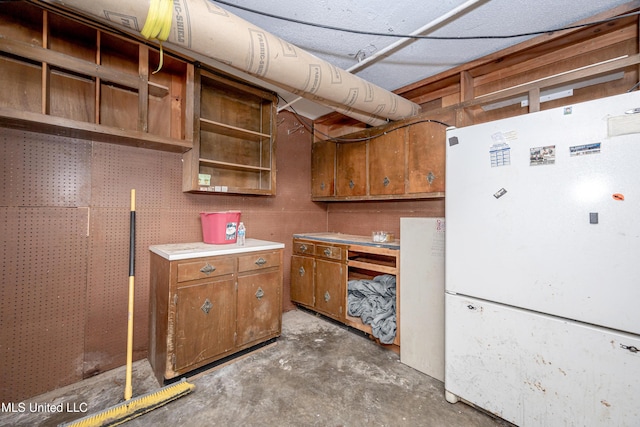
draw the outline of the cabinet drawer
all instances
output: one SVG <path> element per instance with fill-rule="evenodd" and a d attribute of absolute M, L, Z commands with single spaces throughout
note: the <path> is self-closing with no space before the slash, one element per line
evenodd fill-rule
<path fill-rule="evenodd" d="M 315 246 L 313 243 L 303 242 L 294 241 L 293 248 L 294 253 L 299 254 L 306 254 L 313 255 L 315 251 Z"/>
<path fill-rule="evenodd" d="M 342 260 L 343 256 L 343 251 L 341 247 L 332 246 L 324 245 L 316 245 L 316 250 L 315 255 L 326 258 Z"/>
<path fill-rule="evenodd" d="M 280 264 L 280 252 L 278 251 L 267 253 L 257 253 L 240 256 L 238 258 L 238 271 L 243 272 L 279 266 Z"/>
<path fill-rule="evenodd" d="M 205 258 L 194 261 L 180 263 L 177 268 L 178 282 L 182 282 L 219 276 L 230 274 L 234 272 L 234 258 Z"/>

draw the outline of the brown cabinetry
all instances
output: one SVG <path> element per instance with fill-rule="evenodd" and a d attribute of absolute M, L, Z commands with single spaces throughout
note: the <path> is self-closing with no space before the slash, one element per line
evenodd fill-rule
<path fill-rule="evenodd" d="M 348 305 L 347 290 L 348 281 L 354 279 L 370 279 L 381 274 L 390 274 L 396 277 L 396 319 L 397 331 L 393 344 L 399 347 L 399 294 L 400 290 L 399 249 L 399 242 L 387 244 L 373 244 L 366 236 L 356 236 L 337 233 L 313 233 L 294 235 L 291 265 L 291 300 L 302 306 L 325 315 L 371 335 L 372 331 L 371 326 L 364 324 L 361 319 L 349 316 L 347 310 Z"/>
<path fill-rule="evenodd" d="M 312 144 L 312 197 L 323 197 L 335 195 L 336 148 L 336 144 L 329 141 L 320 141 Z"/>
<path fill-rule="evenodd" d="M 236 346 L 243 348 L 280 334 L 281 326 L 282 298 L 282 250 L 277 251 L 254 253 L 238 257 L 238 284 L 237 288 L 238 308 L 236 329 L 237 333 Z"/>
<path fill-rule="evenodd" d="M 336 162 L 337 167 L 336 174 L 336 195 L 343 197 L 364 196 L 367 192 L 367 144 L 364 142 L 356 142 L 352 143 L 342 143 L 337 145 L 336 152 L 337 157 Z"/>
<path fill-rule="evenodd" d="M 291 297 L 292 301 L 319 312 L 336 320 L 344 321 L 345 310 L 344 289 L 346 273 L 346 252 L 343 246 L 320 242 L 312 242 L 301 239 L 293 239 L 294 253 L 291 264 Z"/>
<path fill-rule="evenodd" d="M 407 194 L 443 194 L 445 190 L 445 129 L 441 124 L 432 122 L 424 122 L 415 124 L 407 128 L 407 169 L 408 175 Z"/>
<path fill-rule="evenodd" d="M 281 332 L 282 296 L 282 245 L 248 239 L 248 250 L 240 247 L 227 248 L 223 245 L 191 244 L 195 248 L 191 258 L 171 260 L 175 253 L 180 259 L 185 257 L 184 245 L 160 245 L 151 247 L 151 275 L 149 360 L 160 383 L 278 336 Z M 212 255 L 211 247 L 221 249 L 223 255 Z"/>
<path fill-rule="evenodd" d="M 370 195 L 374 196 L 381 195 L 401 195 L 405 193 L 405 128 L 376 138 L 369 141 L 369 147 L 368 166 L 370 181 Z"/>
<path fill-rule="evenodd" d="M 440 123 L 421 121 L 410 124 L 399 125 L 394 123 L 383 127 L 364 129 L 348 135 L 340 135 L 340 141 L 324 140 L 316 140 L 313 145 L 312 154 L 312 201 L 323 201 L 419 199 L 443 197 L 445 185 L 445 127 Z M 335 190 L 329 183 L 335 182 Z"/>
<path fill-rule="evenodd" d="M 160 62 L 160 53 L 154 49 L 130 39 L 107 32 L 39 8 L 26 2 L 13 2 L 2 7 L 0 13 L 0 86 L 3 94 L 0 100 L 0 125 L 28 129 L 34 131 L 177 152 L 183 152 L 192 147 L 193 65 L 164 53 L 162 69 L 154 74 Z"/>
<path fill-rule="evenodd" d="M 195 131 L 193 149 L 184 154 L 183 173 L 183 191 L 188 192 L 215 193 L 232 193 L 266 195 L 275 195 L 276 178 L 275 159 L 275 121 L 277 100 L 275 94 L 199 68 L 196 72 Z"/>

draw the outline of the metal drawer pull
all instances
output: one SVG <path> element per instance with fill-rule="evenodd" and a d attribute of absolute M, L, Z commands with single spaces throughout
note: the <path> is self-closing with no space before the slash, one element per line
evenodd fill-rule
<path fill-rule="evenodd" d="M 351 181 L 350 179 L 349 184 L 349 188 L 352 189 L 355 187 L 355 184 L 352 179 Z"/>
<path fill-rule="evenodd" d="M 255 261 L 255 264 L 259 266 L 261 266 L 267 263 L 267 261 L 261 257 Z"/>
<path fill-rule="evenodd" d="M 327 247 L 324 251 L 325 256 L 329 257 L 332 253 L 332 251 L 328 248 Z"/>
<path fill-rule="evenodd" d="M 307 247 L 305 244 L 301 244 L 299 248 L 301 252 L 306 252 L 308 248 Z"/>
<path fill-rule="evenodd" d="M 216 268 L 208 263 L 201 269 L 200 270 L 201 272 L 208 275 L 209 274 L 216 270 Z"/>
<path fill-rule="evenodd" d="M 213 306 L 213 305 L 209 299 L 207 298 L 204 303 L 201 307 L 201 309 L 205 314 L 209 314 L 210 311 Z"/>
<path fill-rule="evenodd" d="M 299 269 L 299 274 L 300 276 L 304 276 L 305 272 L 304 266 L 303 268 L 302 265 Z"/>
<path fill-rule="evenodd" d="M 326 291 L 324 295 L 324 298 L 325 302 L 329 302 L 330 298 L 330 295 L 328 291 Z"/>
<path fill-rule="evenodd" d="M 258 300 L 262 298 L 264 295 L 265 294 L 261 287 L 259 287 L 255 295 Z"/>
<path fill-rule="evenodd" d="M 385 176 L 383 180 L 383 184 L 385 188 L 386 187 L 390 184 L 390 182 L 389 178 Z"/>

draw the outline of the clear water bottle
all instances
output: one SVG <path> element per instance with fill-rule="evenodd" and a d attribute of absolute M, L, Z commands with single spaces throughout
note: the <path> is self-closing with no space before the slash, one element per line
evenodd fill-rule
<path fill-rule="evenodd" d="M 244 246 L 245 244 L 246 230 L 244 225 L 243 222 L 240 222 L 238 227 L 237 234 L 237 244 L 240 246 Z"/>

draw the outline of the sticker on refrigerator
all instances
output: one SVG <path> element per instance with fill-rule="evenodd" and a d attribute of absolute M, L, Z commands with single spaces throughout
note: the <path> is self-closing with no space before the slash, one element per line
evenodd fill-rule
<path fill-rule="evenodd" d="M 497 199 L 498 199 L 503 196 L 507 193 L 507 190 L 505 188 L 501 188 L 496 192 L 492 195 Z"/>
<path fill-rule="evenodd" d="M 530 166 L 545 165 L 550 165 L 555 163 L 555 156 L 556 154 L 555 145 L 550 146 L 546 146 L 540 147 L 530 148 Z"/>
<path fill-rule="evenodd" d="M 490 147 L 490 151 L 491 167 L 498 167 L 503 166 L 510 165 L 510 146 L 505 143 L 497 143 L 499 144 L 494 144 Z"/>
<path fill-rule="evenodd" d="M 601 143 L 594 143 L 590 144 L 587 144 L 569 147 L 570 152 L 570 156 L 579 156 L 583 155 L 590 154 L 600 153 Z"/>

